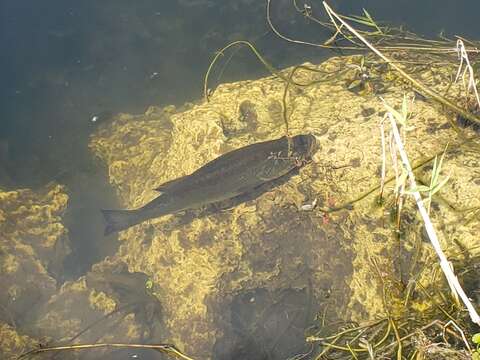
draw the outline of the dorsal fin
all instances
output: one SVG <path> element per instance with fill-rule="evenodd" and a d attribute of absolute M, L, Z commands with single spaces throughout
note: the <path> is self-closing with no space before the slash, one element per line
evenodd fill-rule
<path fill-rule="evenodd" d="M 184 175 L 186 176 L 179 177 L 179 178 L 168 181 L 162 184 L 153 190 L 155 190 L 161 192 L 166 192 L 169 190 L 170 190 L 176 185 L 183 181 L 189 175 Z"/>

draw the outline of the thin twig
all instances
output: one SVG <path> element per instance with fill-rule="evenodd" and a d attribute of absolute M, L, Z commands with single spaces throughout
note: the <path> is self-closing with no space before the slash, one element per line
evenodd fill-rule
<path fill-rule="evenodd" d="M 475 81 L 474 71 L 470 63 L 468 55 L 463 42 L 460 38 L 459 40 L 458 38 L 456 48 L 460 59 L 460 63 L 455 80 L 456 83 L 460 75 L 463 63 L 465 61 L 465 68 L 463 72 L 462 77 L 463 81 L 465 81 L 465 76 L 468 70 L 469 78 L 467 87 L 467 92 L 473 89 L 477 102 L 477 104 L 480 108 L 480 100 L 476 85 L 476 79 Z"/>
<path fill-rule="evenodd" d="M 332 49 L 339 48 L 326 44 L 312 43 L 312 42 L 297 40 L 288 37 L 280 33 L 274 26 L 271 20 L 270 12 L 271 4 L 271 0 L 267 0 L 266 11 L 266 19 L 268 24 L 271 29 L 277 36 L 286 41 L 297 44 L 312 46 L 322 48 Z M 342 50 L 358 50 L 358 47 L 341 47 Z"/>
<path fill-rule="evenodd" d="M 194 359 L 184 354 L 177 349 L 174 345 L 168 344 L 159 344 L 155 345 L 139 344 L 113 343 L 99 343 L 97 344 L 83 344 L 64 346 L 50 347 L 34 349 L 19 356 L 17 360 L 25 358 L 29 356 L 41 353 L 56 351 L 82 350 L 100 348 L 125 348 L 148 349 L 159 351 L 183 360 L 192 360 Z"/>
<path fill-rule="evenodd" d="M 463 341 L 465 345 L 469 352 L 473 351 L 472 350 L 467 340 L 463 330 L 459 327 L 455 321 L 451 320 L 450 320 L 444 325 L 443 330 L 443 336 L 445 339 L 445 333 L 447 330 L 448 326 L 452 325 L 460 334 Z M 444 342 L 447 343 L 447 341 Z"/>
<path fill-rule="evenodd" d="M 384 123 L 386 118 L 384 117 L 380 123 L 381 142 L 382 152 L 382 159 L 381 178 L 380 191 L 379 202 L 382 203 L 383 201 L 383 196 L 385 183 L 386 173 L 386 153 L 385 134 Z"/>
<path fill-rule="evenodd" d="M 402 360 L 402 342 L 396 325 L 393 319 L 390 319 L 396 340 L 397 340 L 398 347 L 397 350 L 397 360 Z"/>

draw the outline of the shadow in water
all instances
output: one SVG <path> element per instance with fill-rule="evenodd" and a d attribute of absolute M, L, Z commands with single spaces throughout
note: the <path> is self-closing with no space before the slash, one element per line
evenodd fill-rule
<path fill-rule="evenodd" d="M 220 360 L 239 360 L 243 359 L 260 360 L 285 359 L 298 354 L 306 354 L 312 351 L 311 345 L 305 343 L 304 333 L 313 317 L 313 310 L 316 302 L 311 292 L 306 289 L 285 289 L 272 292 L 266 289 L 259 288 L 236 295 L 227 307 L 226 313 L 230 315 L 230 319 L 225 319 L 224 336 L 216 341 L 214 348 L 214 358 Z"/>

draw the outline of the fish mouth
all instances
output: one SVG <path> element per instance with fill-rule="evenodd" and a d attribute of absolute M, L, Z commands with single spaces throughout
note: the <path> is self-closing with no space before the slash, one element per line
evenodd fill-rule
<path fill-rule="evenodd" d="M 298 135 L 294 137 L 294 151 L 297 157 L 302 160 L 308 162 L 311 160 L 312 156 L 317 150 L 317 141 L 314 135 L 310 134 L 306 134 L 304 135 Z"/>
<path fill-rule="evenodd" d="M 301 141 L 302 145 L 300 153 L 302 154 L 305 159 L 311 159 L 311 158 L 315 153 L 318 150 L 316 137 L 311 134 L 301 135 Z"/>

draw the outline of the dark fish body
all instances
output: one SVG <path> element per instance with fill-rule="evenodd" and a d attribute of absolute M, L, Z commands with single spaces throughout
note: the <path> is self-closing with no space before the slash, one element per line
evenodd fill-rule
<path fill-rule="evenodd" d="M 132 210 L 102 210 L 107 223 L 105 234 L 123 230 L 146 220 L 188 209 L 198 208 L 205 205 L 232 198 L 250 191 L 267 182 L 277 179 L 309 161 L 315 150 L 315 137 L 311 135 L 298 135 L 290 138 L 284 137 L 279 139 L 253 144 L 231 151 L 211 161 L 191 174 L 166 183 L 157 188 L 162 194 L 140 208 Z"/>

